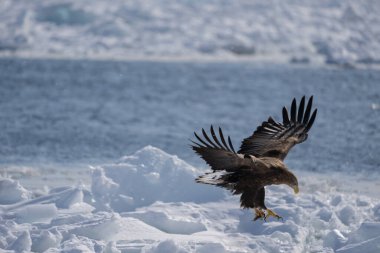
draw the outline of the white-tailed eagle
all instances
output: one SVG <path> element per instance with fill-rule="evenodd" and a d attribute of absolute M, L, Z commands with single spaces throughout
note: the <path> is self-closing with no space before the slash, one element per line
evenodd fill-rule
<path fill-rule="evenodd" d="M 196 179 L 197 183 L 211 184 L 229 189 L 234 194 L 241 194 L 240 202 L 242 208 L 252 208 L 256 211 L 254 221 L 260 218 L 266 220 L 270 215 L 279 219 L 282 218 L 271 210 L 266 207 L 264 202 L 265 196 L 265 186 L 270 185 L 274 185 L 285 184 L 291 187 L 296 194 L 299 191 L 297 178 L 286 166 L 283 162 L 289 151 L 295 145 L 303 142 L 308 138 L 308 133 L 313 124 L 317 114 L 317 108 L 311 113 L 312 109 L 313 97 L 311 96 L 305 108 L 305 95 L 301 100 L 297 110 L 297 103 L 295 98 L 293 99 L 290 110 L 290 116 L 285 106 L 282 110 L 282 123 L 275 121 L 271 116 L 257 128 L 252 135 L 243 140 L 240 149 L 236 153 L 228 135 L 227 142 L 220 127 L 218 130 L 219 138 L 212 125 L 210 129 L 211 139 L 204 129 L 202 129 L 202 137 L 194 133 L 198 142 L 193 142 L 192 149 L 203 158 L 213 171 L 201 176 Z"/>

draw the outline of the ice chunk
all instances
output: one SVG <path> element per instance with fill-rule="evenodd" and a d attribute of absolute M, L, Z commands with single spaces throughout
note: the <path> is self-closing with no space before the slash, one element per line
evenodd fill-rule
<path fill-rule="evenodd" d="M 114 241 L 110 242 L 109 242 L 105 248 L 104 251 L 104 253 L 121 253 L 121 251 L 116 248 L 116 245 Z"/>
<path fill-rule="evenodd" d="M 358 243 L 354 244 L 349 244 L 341 248 L 336 251 L 338 253 L 360 253 L 369 252 L 367 253 L 374 252 L 372 253 L 379 252 L 380 250 L 380 236 Z"/>
<path fill-rule="evenodd" d="M 332 216 L 332 211 L 329 210 L 325 207 L 324 207 L 317 212 L 317 216 L 324 221 L 326 221 L 326 222 L 330 220 Z"/>
<path fill-rule="evenodd" d="M 228 252 L 225 248 L 223 244 L 221 243 L 206 243 L 206 244 L 201 246 L 196 249 L 196 253 L 205 253 L 214 252 L 223 253 Z"/>
<path fill-rule="evenodd" d="M 36 236 L 32 236 L 32 248 L 31 248 L 33 252 L 43 252 L 48 249 L 51 248 L 58 248 L 63 238 L 60 232 L 55 228 L 50 231 L 48 230 L 42 230 L 40 234 Z"/>
<path fill-rule="evenodd" d="M 338 248 L 339 248 L 347 241 L 347 237 L 346 239 L 339 230 L 335 229 L 331 231 L 324 237 L 323 244 L 323 246 L 326 247 L 331 248 L 335 250 Z"/>
<path fill-rule="evenodd" d="M 356 202 L 357 206 L 362 206 L 360 207 L 369 206 L 371 202 L 371 201 L 368 197 L 364 196 L 359 196 L 356 200 Z"/>
<path fill-rule="evenodd" d="M 29 231 L 23 231 L 19 236 L 8 248 L 9 250 L 13 250 L 16 252 L 22 252 L 27 251 L 25 252 L 30 252 L 31 250 L 32 241 L 30 237 Z"/>
<path fill-rule="evenodd" d="M 92 171 L 92 179 L 91 190 L 93 195 L 97 197 L 100 197 L 109 196 L 113 194 L 118 190 L 119 186 L 118 184 L 114 182 L 111 178 L 106 177 L 102 168 L 93 168 Z"/>
<path fill-rule="evenodd" d="M 289 220 L 284 223 L 271 222 L 269 225 L 269 223 L 263 231 L 264 234 L 271 234 L 277 231 L 288 233 L 293 237 L 296 237 L 302 230 L 302 228 L 296 225 L 293 221 Z"/>
<path fill-rule="evenodd" d="M 343 224 L 347 225 L 348 226 L 354 222 L 356 218 L 356 212 L 354 208 L 350 205 L 347 205 L 339 211 L 338 215 Z"/>
<path fill-rule="evenodd" d="M 336 206 L 341 203 L 342 199 L 342 196 L 341 195 L 337 195 L 333 197 L 330 202 L 332 204 L 330 205 Z"/>
<path fill-rule="evenodd" d="M 127 217 L 132 217 L 137 218 L 152 226 L 157 228 L 165 232 L 173 234 L 190 234 L 198 232 L 207 230 L 205 226 L 201 223 L 197 221 L 193 221 L 186 217 L 182 217 L 180 216 L 176 218 L 172 218 L 162 212 L 158 212 L 149 211 L 145 212 L 136 212 L 128 213 Z"/>
<path fill-rule="evenodd" d="M 9 206 L 5 209 L 10 211 L 16 209 L 20 208 L 24 206 L 39 204 L 47 204 L 54 203 L 57 208 L 69 208 L 73 205 L 77 203 L 81 203 L 83 200 L 83 192 L 81 187 L 65 187 L 64 189 L 60 189 L 56 191 L 52 191 L 52 193 L 44 196 L 41 196 L 37 198 L 25 201 L 20 202 Z"/>
<path fill-rule="evenodd" d="M 121 224 L 122 224 L 120 215 L 116 213 L 100 213 L 88 220 L 84 220 L 81 222 L 75 224 L 75 228 L 71 229 L 70 233 L 97 240 L 107 240 L 105 241 L 111 240 L 113 236 L 117 234 L 121 228 Z"/>
<path fill-rule="evenodd" d="M 189 251 L 187 250 L 174 241 L 169 239 L 158 243 L 157 244 L 150 247 L 143 248 L 142 252 L 145 253 L 166 253 L 170 252 L 177 253 L 185 253 Z"/>
<path fill-rule="evenodd" d="M 128 199 L 128 201 L 125 200 L 124 195 L 121 196 L 116 194 L 120 186 L 111 179 L 106 176 L 102 168 L 92 168 L 92 178 L 91 191 L 95 201 L 95 205 L 97 209 L 102 210 L 109 210 L 111 209 L 110 205 L 112 201 L 116 201 L 117 204 L 124 203 L 133 203 L 133 199 Z"/>
<path fill-rule="evenodd" d="M 33 205 L 29 205 L 23 206 L 12 211 L 7 213 L 5 217 L 12 218 L 10 217 L 15 218 L 16 222 L 21 223 L 45 222 L 48 222 L 57 215 L 57 207 L 53 204 L 35 204 Z"/>
<path fill-rule="evenodd" d="M 358 229 L 350 234 L 349 237 L 348 243 L 358 243 L 375 237 L 379 236 L 380 232 L 380 222 L 363 222 Z"/>
<path fill-rule="evenodd" d="M 12 204 L 21 201 L 26 200 L 30 197 L 30 193 L 24 188 L 18 183 L 20 182 L 7 178 L 0 178 L 0 205 Z"/>
<path fill-rule="evenodd" d="M 70 189 L 60 193 L 58 196 L 60 197 L 55 201 L 55 205 L 59 208 L 70 208 L 72 205 L 83 202 L 83 193 L 81 189 L 79 188 L 74 188 Z"/>
<path fill-rule="evenodd" d="M 375 205 L 373 209 L 374 215 L 379 222 L 380 220 L 380 204 L 376 204 L 378 205 Z"/>
<path fill-rule="evenodd" d="M 62 252 L 74 253 L 75 252 L 84 252 L 82 253 L 89 252 L 96 252 L 95 247 L 99 250 L 101 249 L 99 244 L 98 244 L 94 241 L 85 237 L 73 235 L 71 235 L 70 238 L 62 243 Z"/>

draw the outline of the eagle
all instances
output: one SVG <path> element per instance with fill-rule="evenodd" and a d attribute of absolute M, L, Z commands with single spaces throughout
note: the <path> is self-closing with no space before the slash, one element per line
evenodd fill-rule
<path fill-rule="evenodd" d="M 296 145 L 305 141 L 317 115 L 317 108 L 312 113 L 313 96 L 310 97 L 305 108 L 305 97 L 303 95 L 297 109 L 297 103 L 295 97 L 292 101 L 289 116 L 288 109 L 284 106 L 282 110 L 282 122 L 277 122 L 271 116 L 259 126 L 257 128 L 252 135 L 244 139 L 241 144 L 240 148 L 236 153 L 229 135 L 226 142 L 223 132 L 220 126 L 218 130 L 219 138 L 212 125 L 210 128 L 211 138 L 202 127 L 202 138 L 194 131 L 197 141 L 191 140 L 191 146 L 193 150 L 205 160 L 207 164 L 211 167 L 212 171 L 205 174 L 197 178 L 195 182 L 214 185 L 228 189 L 235 195 L 240 195 L 240 203 L 242 208 L 249 208 L 253 209 L 255 214 L 254 221 L 261 219 L 265 221 L 271 216 L 278 219 L 283 218 L 265 206 L 265 186 L 285 184 L 292 188 L 295 194 L 299 193 L 299 189 L 297 177 L 291 172 L 283 162 L 291 148 Z"/>

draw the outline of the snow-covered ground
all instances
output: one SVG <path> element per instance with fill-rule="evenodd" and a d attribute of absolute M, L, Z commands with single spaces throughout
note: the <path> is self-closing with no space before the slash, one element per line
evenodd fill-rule
<path fill-rule="evenodd" d="M 10 0 L 2 0 L 0 7 L 0 55 L 18 55 L 35 57 L 114 58 L 126 59 L 137 58 L 144 58 L 233 59 L 244 57 L 254 59 L 268 59 L 272 61 L 309 62 L 320 62 L 344 64 L 378 64 L 380 60 L 380 2 L 375 0 L 331 0 L 315 1 L 293 0 L 286 1 L 278 0 L 239 0 L 235 1 L 203 0 L 192 1 L 160 0 L 115 0 L 111 2 L 99 0 L 52 0 L 48 1 Z"/>
<path fill-rule="evenodd" d="M 380 189 L 379 180 L 346 179 L 296 171 L 300 182 L 300 194 L 294 196 L 290 189 L 280 186 L 269 187 L 266 201 L 268 206 L 284 217 L 284 222 L 273 220 L 266 222 L 260 221 L 252 222 L 253 214 L 251 210 L 243 210 L 239 208 L 239 200 L 222 189 L 196 184 L 193 179 L 204 171 L 191 166 L 176 156 L 170 155 L 155 147 L 148 146 L 131 155 L 123 157 L 115 163 L 91 168 L 92 174 L 91 185 L 80 184 L 74 187 L 63 187 L 34 191 L 29 191 L 16 181 L 8 178 L 0 178 L 0 249 L 17 252 L 27 251 L 42 252 L 201 252 L 303 252 L 375 253 L 380 251 Z"/>
<path fill-rule="evenodd" d="M 348 66 L 380 64 L 380 0 L 323 0 L 319 1 L 289 0 L 179 0 L 112 0 L 53 0 L 47 1 L 1 0 L 0 8 L 0 251 L 71 252 L 341 252 L 380 253 L 380 123 L 380 73 L 377 68 L 369 69 L 338 68 L 313 64 L 309 66 L 287 65 L 282 62 L 339 64 Z M 194 183 L 194 179 L 206 170 L 206 165 L 186 146 L 192 131 L 214 124 L 221 125 L 232 138 L 235 145 L 270 115 L 279 118 L 282 106 L 304 95 L 314 95 L 319 114 L 308 141 L 293 150 L 286 162 L 299 178 L 301 192 L 296 196 L 285 186 L 268 187 L 267 205 L 284 217 L 284 221 L 252 222 L 253 211 L 239 209 L 239 199 L 222 189 Z M 112 162 L 115 158 L 128 153 L 133 154 Z"/>

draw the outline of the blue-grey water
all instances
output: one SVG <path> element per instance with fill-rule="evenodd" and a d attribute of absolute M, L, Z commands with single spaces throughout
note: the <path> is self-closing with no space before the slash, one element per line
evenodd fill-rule
<path fill-rule="evenodd" d="M 241 139 L 248 136 L 260 123 L 271 115 L 280 120 L 282 105 L 289 106 L 293 97 L 299 98 L 303 95 L 314 95 L 314 102 L 319 111 L 307 142 L 295 147 L 287 158 L 290 166 L 298 169 L 316 171 L 368 171 L 375 172 L 380 170 L 380 70 L 345 69 L 309 66 L 277 65 L 252 63 L 166 62 L 139 62 L 0 59 L 0 165 L 5 166 L 15 165 L 20 166 L 51 164 L 94 164 L 113 161 L 126 154 L 130 154 L 147 145 L 153 145 L 196 165 L 204 164 L 190 149 L 188 139 L 192 137 L 192 132 L 213 124 L 224 128 L 226 134 L 230 134 L 235 147 L 239 147 Z"/>

